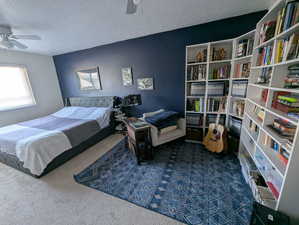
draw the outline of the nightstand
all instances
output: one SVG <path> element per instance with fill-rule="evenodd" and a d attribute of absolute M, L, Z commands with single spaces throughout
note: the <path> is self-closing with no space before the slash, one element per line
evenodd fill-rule
<path fill-rule="evenodd" d="M 153 151 L 151 143 L 151 133 L 149 124 L 145 122 L 142 120 L 135 118 L 129 118 L 123 121 L 126 125 L 127 131 L 128 145 L 129 149 L 133 152 L 136 157 L 137 163 L 139 166 L 142 161 L 151 160 L 153 159 Z"/>

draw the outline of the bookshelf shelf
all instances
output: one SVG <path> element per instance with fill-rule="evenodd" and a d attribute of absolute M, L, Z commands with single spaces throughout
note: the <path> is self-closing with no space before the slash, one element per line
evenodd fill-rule
<path fill-rule="evenodd" d="M 206 62 L 198 62 L 194 63 L 187 63 L 187 65 L 204 65 L 208 63 Z"/>
<path fill-rule="evenodd" d="M 186 82 L 194 83 L 197 82 L 205 82 L 207 80 L 187 80 Z"/>
<path fill-rule="evenodd" d="M 235 58 L 234 61 L 240 61 L 246 59 L 251 59 L 252 55 L 245 55 L 247 56 L 239 57 Z"/>
<path fill-rule="evenodd" d="M 228 60 L 220 60 L 210 61 L 210 64 L 219 63 L 229 63 L 233 60 L 230 59 L 226 59 Z"/>
<path fill-rule="evenodd" d="M 268 13 L 259 21 L 256 27 L 255 40 L 253 50 L 252 62 L 247 93 L 246 104 L 241 135 L 241 140 L 240 149 L 245 149 L 259 170 L 261 175 L 267 183 L 272 180 L 277 192 L 273 191 L 271 185 L 268 185 L 269 189 L 273 194 L 275 201 L 273 208 L 282 212 L 290 216 L 291 220 L 295 218 L 299 220 L 297 207 L 299 200 L 299 196 L 296 190 L 299 188 L 299 180 L 297 175 L 299 170 L 299 120 L 295 114 L 297 106 L 283 101 L 281 96 L 286 95 L 291 95 L 294 99 L 299 93 L 299 89 L 292 85 L 292 77 L 297 76 L 296 70 L 289 66 L 299 66 L 299 57 L 297 44 L 299 43 L 299 1 L 278 0 Z M 257 165 L 261 162 L 256 158 L 262 155 L 255 155 L 259 152 L 262 153 L 269 165 Z M 266 85 L 257 83 L 261 81 L 268 84 Z M 268 40 L 260 44 L 261 40 Z M 287 130 L 290 133 L 283 133 Z M 261 115 L 264 120 L 260 120 Z"/>
<path fill-rule="evenodd" d="M 263 47 L 270 45 L 272 45 L 274 43 L 275 39 L 275 37 L 272 38 L 260 44 L 253 49 L 256 50 Z"/>

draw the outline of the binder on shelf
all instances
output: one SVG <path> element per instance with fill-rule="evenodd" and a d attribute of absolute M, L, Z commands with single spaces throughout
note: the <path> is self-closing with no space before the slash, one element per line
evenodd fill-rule
<path fill-rule="evenodd" d="M 237 81 L 237 80 L 232 82 L 232 96 L 235 97 L 246 97 L 248 82 L 247 80 L 243 80 Z"/>
<path fill-rule="evenodd" d="M 190 90 L 190 95 L 193 96 L 204 96 L 205 94 L 205 83 L 191 83 Z"/>
<path fill-rule="evenodd" d="M 225 82 L 212 82 L 208 84 L 208 96 L 224 96 L 225 94 Z"/>

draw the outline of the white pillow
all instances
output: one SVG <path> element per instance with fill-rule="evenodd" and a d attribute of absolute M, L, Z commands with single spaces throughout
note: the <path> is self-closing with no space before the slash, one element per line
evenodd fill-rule
<path fill-rule="evenodd" d="M 153 116 L 157 114 L 166 111 L 163 109 L 162 109 L 152 112 L 145 113 L 143 114 L 143 118 L 149 117 Z"/>

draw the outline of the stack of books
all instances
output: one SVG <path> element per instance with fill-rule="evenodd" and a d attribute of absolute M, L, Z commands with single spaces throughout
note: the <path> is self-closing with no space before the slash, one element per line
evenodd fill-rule
<path fill-rule="evenodd" d="M 274 92 L 273 96 L 272 107 L 283 112 L 288 114 L 291 117 L 299 119 L 299 95 L 293 94 L 291 94 L 287 92 Z"/>
<path fill-rule="evenodd" d="M 276 35 L 286 30 L 292 26 L 299 22 L 299 1 L 289 1 L 285 7 L 279 11 L 277 17 L 277 21 L 275 29 L 275 35 Z"/>
<path fill-rule="evenodd" d="M 211 73 L 209 79 L 227 79 L 229 77 L 230 71 L 231 66 L 229 65 L 225 65 L 220 67 L 212 69 L 212 75 Z"/>
<path fill-rule="evenodd" d="M 225 112 L 226 100 L 225 96 L 223 99 L 223 97 L 221 98 L 208 98 L 207 103 L 207 111 L 210 112 Z"/>
<path fill-rule="evenodd" d="M 249 55 L 251 55 L 253 51 L 253 46 L 254 40 L 252 39 L 243 39 L 238 42 L 237 51 L 236 57 L 237 55 L 237 57 L 241 57 Z"/>
<path fill-rule="evenodd" d="M 276 26 L 276 21 L 267 21 L 269 22 L 265 22 L 262 26 L 260 30 L 259 37 L 259 44 L 263 44 L 261 43 L 265 42 L 274 37 Z"/>
<path fill-rule="evenodd" d="M 204 112 L 204 99 L 203 97 L 201 98 L 195 98 L 197 99 L 189 98 L 187 100 L 187 111 L 198 112 Z"/>
<path fill-rule="evenodd" d="M 190 80 L 202 80 L 206 79 L 206 65 L 189 65 L 187 68 L 187 79 Z"/>
<path fill-rule="evenodd" d="M 251 63 L 249 62 L 245 63 L 241 63 L 237 64 L 236 63 L 235 70 L 234 78 L 248 78 L 250 74 Z"/>
<path fill-rule="evenodd" d="M 228 55 L 227 57 L 227 51 L 223 48 L 216 49 L 214 46 L 212 49 L 212 57 L 211 57 L 213 61 L 223 60 L 227 59 Z"/>
<path fill-rule="evenodd" d="M 285 88 L 299 88 L 299 64 L 296 64 L 296 65 L 288 67 L 288 71 L 289 71 L 287 76 L 285 80 L 284 87 Z"/>
<path fill-rule="evenodd" d="M 279 135 L 284 136 L 290 137 L 294 137 L 296 130 L 296 126 L 291 123 L 288 121 L 281 119 L 275 119 L 272 125 L 270 125 Z"/>
<path fill-rule="evenodd" d="M 298 58 L 299 54 L 299 35 L 297 34 L 292 34 L 288 39 L 280 40 L 277 41 L 277 45 L 275 57 L 275 63 L 279 63 L 283 61 L 290 60 L 297 58 Z"/>
<path fill-rule="evenodd" d="M 288 164 L 288 162 L 290 154 L 287 152 L 289 151 L 287 151 L 283 148 L 281 148 L 280 151 L 279 157 L 282 162 L 286 165 Z"/>
<path fill-rule="evenodd" d="M 271 44 L 270 46 L 266 46 L 262 48 L 259 49 L 259 51 L 257 59 L 257 66 L 268 65 L 272 63 L 272 55 L 273 47 Z"/>
<path fill-rule="evenodd" d="M 264 68 L 260 71 L 262 72 L 260 73 L 256 83 L 258 84 L 262 84 L 265 85 L 269 84 L 271 78 L 272 72 L 272 67 L 268 67 L 270 68 Z"/>

